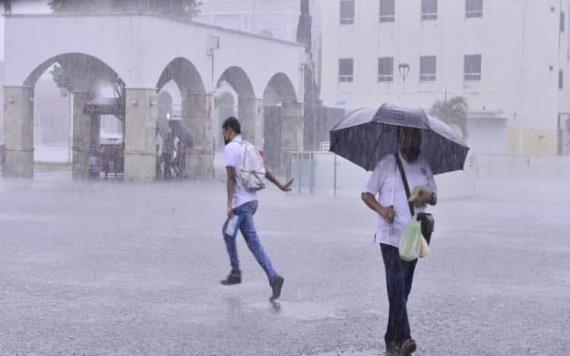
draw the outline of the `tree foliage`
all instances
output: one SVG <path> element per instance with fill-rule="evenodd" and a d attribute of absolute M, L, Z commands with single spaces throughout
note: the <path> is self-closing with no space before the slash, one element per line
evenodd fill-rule
<path fill-rule="evenodd" d="M 158 13 L 178 18 L 191 19 L 199 13 L 200 0 L 99 0 L 95 1 L 91 0 L 50 0 L 49 5 L 54 12 L 147 12 Z"/>
<path fill-rule="evenodd" d="M 467 117 L 468 105 L 466 99 L 460 95 L 447 100 L 440 100 L 435 102 L 430 110 L 430 114 L 437 117 L 449 125 L 459 127 L 464 138 L 467 138 Z"/>

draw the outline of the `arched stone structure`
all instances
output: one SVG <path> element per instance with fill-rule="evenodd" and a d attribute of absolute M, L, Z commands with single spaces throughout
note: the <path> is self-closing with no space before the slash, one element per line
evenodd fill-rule
<path fill-rule="evenodd" d="M 45 59 L 52 59 L 62 54 L 80 53 L 98 59 L 109 67 L 124 82 L 125 162 L 125 179 L 130 180 L 145 181 L 154 179 L 156 158 L 155 145 L 156 122 L 158 115 L 158 90 L 166 83 L 174 79 L 180 90 L 182 119 L 190 128 L 193 138 L 189 155 L 188 168 L 193 177 L 210 177 L 213 173 L 214 137 L 212 130 L 212 106 L 218 78 L 230 84 L 238 94 L 238 114 L 244 122 L 244 130 L 254 143 L 261 146 L 263 133 L 263 108 L 281 97 L 287 99 L 284 106 L 296 105 L 303 92 L 303 75 L 304 47 L 299 44 L 193 22 L 182 21 L 153 14 L 81 14 L 80 21 L 77 14 L 39 15 L 10 15 L 5 18 L 5 56 L 6 76 L 5 87 L 5 139 L 8 158 L 4 166 L 4 174 L 8 176 L 32 176 L 33 148 L 31 135 L 33 88 L 29 85 L 51 65 Z M 89 73 L 98 72 L 98 61 L 87 60 L 83 71 L 86 78 L 80 87 L 90 87 L 94 80 Z M 185 45 L 173 44 L 163 38 L 184 38 L 190 42 Z M 77 95 L 76 101 L 87 100 L 86 96 Z M 268 95 L 261 97 L 270 81 Z M 42 45 L 29 46 L 30 42 Z M 76 108 L 83 106 L 78 102 Z"/>
<path fill-rule="evenodd" d="M 74 178 L 86 178 L 89 174 L 89 151 L 98 150 L 100 126 L 100 116 L 89 113 L 84 110 L 86 104 L 97 96 L 99 87 L 106 85 L 125 85 L 116 72 L 108 65 L 101 60 L 93 56 L 80 53 L 64 53 L 52 57 L 44 61 L 31 71 L 21 86 L 5 86 L 4 95 L 6 102 L 4 113 L 5 157 L 3 175 L 13 177 L 33 177 L 34 148 L 33 135 L 34 127 L 34 86 L 42 75 L 55 64 L 59 65 L 63 70 L 64 75 L 60 76 L 58 85 L 61 85 L 73 95 L 73 113 L 72 174 Z"/>
<path fill-rule="evenodd" d="M 281 172 L 285 169 L 285 154 L 289 151 L 299 151 L 303 149 L 303 105 L 298 102 L 294 87 L 290 79 L 283 73 L 279 73 L 271 78 L 264 91 L 264 121 L 265 125 L 264 130 L 264 148 L 267 165 L 274 171 Z"/>

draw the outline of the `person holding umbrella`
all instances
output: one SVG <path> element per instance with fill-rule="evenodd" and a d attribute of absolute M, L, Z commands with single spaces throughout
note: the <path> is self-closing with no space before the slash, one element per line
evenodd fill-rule
<path fill-rule="evenodd" d="M 436 186 L 430 167 L 420 154 L 421 130 L 416 128 L 399 128 L 400 146 L 397 155 L 388 155 L 378 163 L 367 184 L 362 195 L 362 199 L 368 207 L 378 214 L 379 218 L 378 226 L 375 237 L 375 242 L 379 243 L 385 267 L 386 281 L 389 303 L 389 316 L 385 340 L 387 353 L 394 353 L 400 351 L 402 355 L 408 355 L 415 351 L 417 347 L 415 341 L 411 338 L 406 303 L 411 290 L 414 272 L 417 260 L 406 262 L 399 257 L 399 248 L 400 239 L 412 217 L 408 209 L 408 200 L 398 166 L 398 159 L 403 167 L 410 186 L 428 188 L 421 188 L 424 192 L 421 199 L 416 202 L 416 211 L 423 211 L 427 203 L 435 205 L 437 200 L 436 195 Z"/>
<path fill-rule="evenodd" d="M 468 149 L 459 136 L 448 126 L 436 118 L 428 117 L 423 110 L 401 108 L 384 103 L 379 109 L 362 109 L 352 112 L 331 130 L 331 151 L 368 170 L 373 172 L 361 195 L 363 202 L 378 215 L 378 225 L 374 241 L 379 244 L 385 268 L 389 310 L 387 328 L 384 338 L 387 355 L 410 355 L 417 349 L 416 342 L 412 339 L 407 312 L 407 302 L 411 289 L 417 260 L 406 262 L 400 256 L 399 250 L 400 240 L 412 218 L 417 215 L 418 220 L 422 220 L 422 232 L 428 243 L 433 229 L 433 219 L 425 211 L 428 204 L 433 205 L 437 204 L 437 190 L 433 174 L 448 172 L 463 168 Z"/>

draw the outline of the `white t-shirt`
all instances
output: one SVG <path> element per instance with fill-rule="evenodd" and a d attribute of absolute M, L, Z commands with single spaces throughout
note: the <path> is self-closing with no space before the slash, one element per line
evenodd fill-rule
<path fill-rule="evenodd" d="M 225 166 L 235 168 L 237 174 L 241 168 L 243 155 L 246 146 L 242 144 L 242 138 L 240 134 L 234 138 L 235 139 L 224 147 L 224 158 Z M 246 190 L 240 183 L 239 179 L 236 179 L 235 192 L 232 201 L 232 208 L 238 207 L 248 202 L 257 200 L 257 193 Z"/>
<path fill-rule="evenodd" d="M 381 160 L 377 165 L 363 191 L 370 193 L 376 196 L 380 204 L 385 207 L 394 206 L 395 214 L 394 222 L 390 225 L 380 214 L 378 217 L 378 224 L 374 242 L 398 247 L 400 239 L 411 218 L 404 186 L 402 180 L 394 155 L 390 154 Z M 420 155 L 416 161 L 409 163 L 400 155 L 402 163 L 408 182 L 410 192 L 413 192 L 414 188 L 420 186 L 424 186 L 433 192 L 437 192 L 436 186 L 431 169 L 425 159 Z M 425 211 L 424 207 L 414 207 L 416 214 Z"/>

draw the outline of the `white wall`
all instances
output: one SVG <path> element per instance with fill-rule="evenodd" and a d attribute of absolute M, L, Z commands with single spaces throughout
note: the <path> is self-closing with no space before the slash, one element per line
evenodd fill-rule
<path fill-rule="evenodd" d="M 304 57 L 304 49 L 297 44 L 260 37 L 209 26 L 175 21 L 149 16 L 63 16 L 23 16 L 17 15 L 6 18 L 6 85 L 21 85 L 34 69 L 44 61 L 62 53 L 82 53 L 97 57 L 114 69 L 130 88 L 154 88 L 164 68 L 175 58 L 182 57 L 191 61 L 200 73 L 206 88 L 210 91 L 212 74 L 210 59 L 207 54 L 209 36 L 219 36 L 221 45 L 215 53 L 214 83 L 227 67 L 239 66 L 248 74 L 257 96 L 262 97 L 265 87 L 274 74 L 282 72 L 288 76 L 302 101 L 302 73 L 298 68 Z"/>
<path fill-rule="evenodd" d="M 321 0 L 323 37 L 322 52 L 323 98 L 328 105 L 345 102 L 348 109 L 365 106 L 376 106 L 386 101 L 429 108 L 434 101 L 443 99 L 447 91 L 448 96 L 461 95 L 467 97 L 472 111 L 502 112 L 509 126 L 553 130 L 557 128 L 557 114 L 564 104 L 564 111 L 570 111 L 570 92 L 565 90 L 561 96 L 559 109 L 558 71 L 559 65 L 568 68 L 566 87 L 570 87 L 570 72 L 566 53 L 559 54 L 559 32 L 560 0 L 484 0 L 483 18 L 465 19 L 465 0 L 439 0 L 437 21 L 421 21 L 421 0 L 396 1 L 396 21 L 392 23 L 379 23 L 379 0 L 356 0 L 355 25 L 339 25 L 339 0 Z M 463 61 L 466 54 L 482 54 L 482 80 L 478 82 L 464 82 L 463 77 Z M 437 80 L 433 83 L 419 82 L 419 61 L 421 55 L 437 55 Z M 377 83 L 377 59 L 385 56 L 394 58 L 394 83 Z M 338 83 L 338 58 L 355 58 L 355 78 L 353 83 Z M 567 52 L 569 28 L 570 6 L 567 0 L 562 0 L 567 22 L 566 32 L 561 35 L 561 52 Z M 412 68 L 404 84 L 397 70 L 398 63 L 408 63 Z"/>

